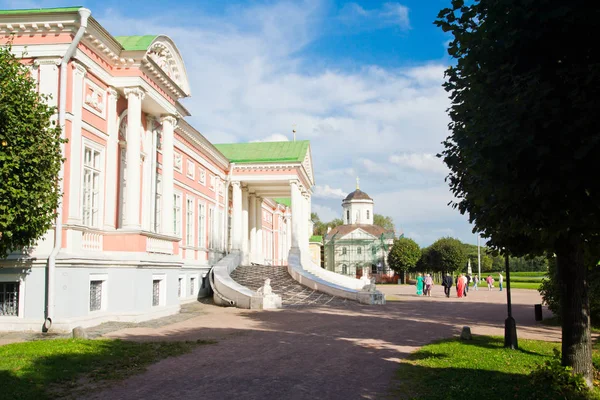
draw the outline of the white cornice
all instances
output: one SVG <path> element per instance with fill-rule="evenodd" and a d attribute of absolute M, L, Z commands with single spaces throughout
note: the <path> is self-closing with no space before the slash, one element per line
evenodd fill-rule
<path fill-rule="evenodd" d="M 230 164 L 227 158 L 223 155 L 199 132 L 190 125 L 185 120 L 181 119 L 176 130 L 185 137 L 195 146 L 200 150 L 209 155 L 211 159 L 226 171 L 230 169 Z"/>

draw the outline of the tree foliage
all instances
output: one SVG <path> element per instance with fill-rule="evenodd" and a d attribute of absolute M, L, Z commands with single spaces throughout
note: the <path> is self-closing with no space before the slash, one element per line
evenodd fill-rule
<path fill-rule="evenodd" d="M 421 256 L 421 251 L 419 246 L 413 239 L 403 237 L 395 240 L 388 255 L 388 264 L 395 272 L 405 272 L 415 267 Z"/>
<path fill-rule="evenodd" d="M 391 230 L 391 231 L 395 230 L 394 224 L 392 218 L 388 216 L 384 216 L 380 214 L 374 214 L 373 217 L 373 224 L 381 227 L 387 230 Z"/>
<path fill-rule="evenodd" d="M 46 104 L 47 97 L 37 93 L 35 83 L 30 76 L 28 67 L 17 60 L 9 46 L 0 48 L 0 258 L 5 257 L 12 250 L 34 245 L 52 225 L 60 198 L 58 175 L 62 163 L 60 130 L 52 118 L 56 110 Z"/>
<path fill-rule="evenodd" d="M 463 243 L 459 240 L 454 238 L 446 237 L 438 240 L 428 247 L 427 251 L 423 252 L 423 256 L 422 265 L 428 270 L 440 272 L 450 272 L 466 270 L 467 261 L 467 257 L 464 251 Z"/>
<path fill-rule="evenodd" d="M 457 63 L 446 71 L 445 89 L 450 93 L 451 103 L 449 110 L 451 135 L 444 143 L 443 159 L 451 170 L 447 180 L 458 201 L 453 205 L 462 213 L 467 213 L 475 228 L 492 248 L 518 255 L 556 253 L 563 314 L 562 338 L 563 364 L 584 375 L 591 386 L 591 348 L 588 293 L 586 283 L 587 268 L 583 265 L 583 254 L 586 248 L 597 246 L 600 233 L 600 180 L 589 177 L 589 171 L 597 171 L 597 156 L 600 152 L 600 136 L 597 101 L 600 91 L 600 55 L 594 42 L 581 40 L 596 35 L 599 6 L 587 7 L 582 2 L 503 0 L 475 1 L 465 5 L 463 0 L 453 0 L 451 8 L 442 10 L 435 23 L 454 36 L 447 50 Z"/>

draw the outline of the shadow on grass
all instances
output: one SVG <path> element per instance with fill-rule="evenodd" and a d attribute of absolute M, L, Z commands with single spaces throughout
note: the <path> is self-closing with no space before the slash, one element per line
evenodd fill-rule
<path fill-rule="evenodd" d="M 573 393 L 558 393 L 550 391 L 546 386 L 533 386 L 528 375 L 454 367 L 436 368 L 425 367 L 408 363 L 403 363 L 397 372 L 395 384 L 392 388 L 389 397 L 395 399 L 446 400 L 451 399 L 475 399 L 498 400 L 512 399 L 521 400 L 586 400 L 592 398 Z"/>
<path fill-rule="evenodd" d="M 83 340 L 63 339 L 20 343 L 0 347 L 0 399 L 46 399 L 69 396 L 76 398 L 85 397 L 85 393 L 104 386 L 110 381 L 119 380 L 144 371 L 148 365 L 168 357 L 185 354 L 201 344 L 213 343 L 208 341 L 186 342 L 162 342 L 140 343 L 117 340 Z"/>
<path fill-rule="evenodd" d="M 434 353 L 429 351 L 423 350 L 415 353 L 412 353 L 408 358 L 411 360 L 434 359 L 437 359 L 448 358 L 448 356 L 444 354 Z"/>
<path fill-rule="evenodd" d="M 461 344 L 469 346 L 474 346 L 482 348 L 493 349 L 499 350 L 504 348 L 504 344 L 503 339 L 499 339 L 494 337 L 488 336 L 482 336 L 474 335 L 472 340 L 461 340 Z M 525 354 L 541 356 L 544 356 L 544 354 L 524 349 L 520 347 L 514 350 L 515 351 Z M 450 339 L 439 341 L 442 342 L 452 342 L 456 340 L 454 337 Z"/>

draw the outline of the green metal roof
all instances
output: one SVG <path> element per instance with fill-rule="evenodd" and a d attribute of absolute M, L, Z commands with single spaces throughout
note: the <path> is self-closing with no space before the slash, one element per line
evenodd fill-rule
<path fill-rule="evenodd" d="M 141 36 L 115 36 L 115 39 L 123 46 L 124 50 L 131 51 L 147 50 L 151 43 L 156 39 L 158 35 L 145 35 Z"/>
<path fill-rule="evenodd" d="M 305 141 L 283 142 L 260 142 L 227 144 L 216 144 L 215 147 L 232 162 L 239 163 L 276 162 L 302 162 L 308 149 L 309 141 Z"/>
<path fill-rule="evenodd" d="M 323 236 L 318 235 L 314 235 L 310 237 L 309 242 L 317 242 L 322 243 L 323 239 Z"/>
<path fill-rule="evenodd" d="M 275 202 L 286 206 L 289 207 L 291 207 L 291 199 L 289 198 L 277 198 L 273 199 Z"/>
<path fill-rule="evenodd" d="M 45 13 L 62 12 L 73 12 L 78 10 L 84 6 L 71 6 L 73 7 L 51 8 L 46 8 L 24 9 L 0 10 L 0 15 L 21 14 Z"/>

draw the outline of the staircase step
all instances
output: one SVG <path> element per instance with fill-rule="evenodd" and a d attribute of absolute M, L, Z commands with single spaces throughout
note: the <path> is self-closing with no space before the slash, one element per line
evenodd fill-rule
<path fill-rule="evenodd" d="M 349 304 L 348 300 L 313 290 L 297 282 L 289 275 L 285 266 L 276 266 L 253 265 L 249 266 L 240 266 L 234 270 L 231 276 L 233 280 L 253 291 L 264 285 L 265 278 L 270 278 L 273 293 L 280 295 L 282 299 L 282 304 L 284 308 L 290 307 L 309 306 L 337 306 Z"/>

